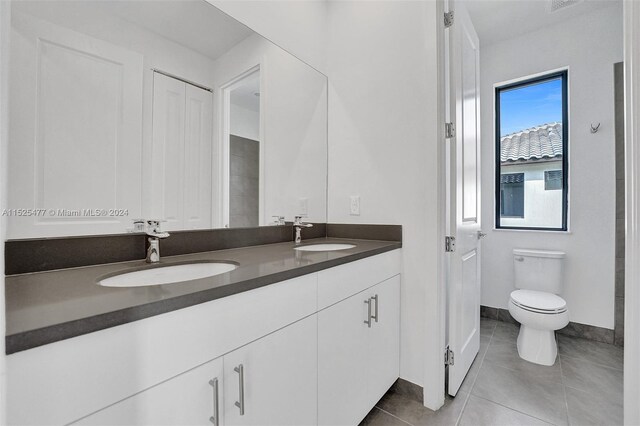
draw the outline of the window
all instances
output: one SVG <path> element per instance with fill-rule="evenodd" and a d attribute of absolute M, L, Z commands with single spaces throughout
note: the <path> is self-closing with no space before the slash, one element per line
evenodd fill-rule
<path fill-rule="evenodd" d="M 568 182 L 567 178 L 568 164 L 568 104 L 567 93 L 568 77 L 567 70 L 502 86 L 495 88 L 496 122 L 496 175 L 495 179 L 496 205 L 496 229 L 567 230 Z"/>
<path fill-rule="evenodd" d="M 500 213 L 502 217 L 513 217 L 524 218 L 524 173 L 516 173 L 514 174 L 502 174 L 500 187 L 501 197 Z"/>
<path fill-rule="evenodd" d="M 544 174 L 545 190 L 562 190 L 562 170 L 551 170 L 549 171 L 545 171 Z"/>

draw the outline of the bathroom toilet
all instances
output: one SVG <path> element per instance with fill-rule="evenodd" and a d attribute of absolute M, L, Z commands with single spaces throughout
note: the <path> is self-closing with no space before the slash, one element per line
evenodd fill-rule
<path fill-rule="evenodd" d="M 554 365 L 557 354 L 557 345 L 554 331 L 566 326 L 569 321 L 569 314 L 565 300 L 557 295 L 562 291 L 563 279 L 563 266 L 565 253 L 557 251 L 514 249 L 513 254 L 516 290 L 510 294 L 509 311 L 513 318 L 521 324 L 517 342 L 517 346 L 520 357 L 530 362 L 543 365 Z"/>

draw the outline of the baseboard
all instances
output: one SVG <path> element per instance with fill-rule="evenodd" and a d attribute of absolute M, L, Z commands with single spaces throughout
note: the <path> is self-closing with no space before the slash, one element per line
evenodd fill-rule
<path fill-rule="evenodd" d="M 565 328 L 557 331 L 558 334 L 581 338 L 610 344 L 614 344 L 614 330 L 574 322 L 570 322 Z M 512 317 L 507 309 L 483 306 L 481 305 L 480 313 L 481 317 L 509 323 L 518 324 L 518 322 Z"/>

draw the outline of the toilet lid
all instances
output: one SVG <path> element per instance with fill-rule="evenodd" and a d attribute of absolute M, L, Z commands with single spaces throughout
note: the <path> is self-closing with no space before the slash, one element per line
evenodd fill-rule
<path fill-rule="evenodd" d="M 513 303 L 525 309 L 537 312 L 546 313 L 560 313 L 566 311 L 566 303 L 564 299 L 552 293 L 529 290 L 517 290 L 511 293 L 511 299 Z"/>

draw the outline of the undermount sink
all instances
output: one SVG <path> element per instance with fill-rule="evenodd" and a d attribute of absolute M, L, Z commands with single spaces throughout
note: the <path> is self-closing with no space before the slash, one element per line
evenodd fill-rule
<path fill-rule="evenodd" d="M 300 251 L 310 251 L 314 252 L 319 251 L 333 251 L 350 249 L 356 247 L 356 246 L 352 244 L 334 243 L 327 243 L 323 244 L 314 244 L 296 247 L 293 249 Z"/>
<path fill-rule="evenodd" d="M 102 279 L 97 284 L 108 287 L 136 287 L 167 284 L 188 281 L 210 277 L 228 272 L 237 268 L 237 264 L 222 262 L 201 262 L 197 263 L 179 264 L 162 266 L 115 275 Z"/>

